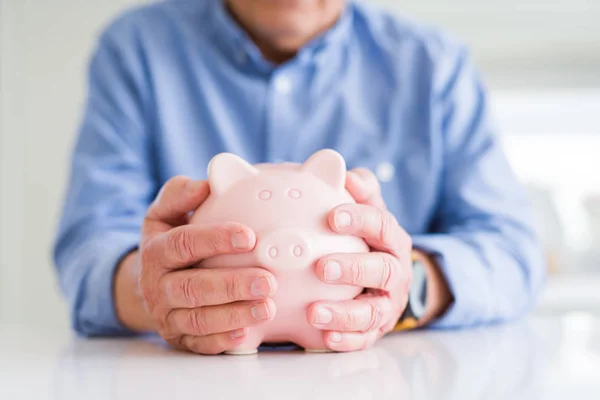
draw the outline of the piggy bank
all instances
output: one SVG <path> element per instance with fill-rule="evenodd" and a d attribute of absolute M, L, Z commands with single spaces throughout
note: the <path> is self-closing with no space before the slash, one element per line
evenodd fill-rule
<path fill-rule="evenodd" d="M 316 263 L 322 256 L 335 253 L 347 253 L 368 252 L 370 247 L 359 237 L 338 234 L 331 229 L 328 223 L 328 214 L 338 205 L 355 202 L 345 188 L 346 166 L 343 157 L 335 151 L 326 149 L 313 154 L 304 164 L 288 163 L 251 165 L 237 156 L 227 153 L 219 154 L 212 159 L 208 167 L 208 177 L 211 193 L 204 203 L 194 212 L 190 224 L 212 224 L 230 221 L 244 224 L 255 231 L 257 240 L 253 251 L 241 254 L 216 256 L 203 261 L 199 267 L 220 268 L 261 267 L 273 273 L 277 280 L 278 289 L 273 298 L 276 305 L 276 314 L 273 320 L 249 329 L 243 343 L 228 354 L 254 354 L 261 343 L 294 343 L 308 351 L 315 352 L 326 351 L 322 331 L 311 326 L 307 319 L 307 307 L 314 302 L 324 300 L 335 301 L 352 299 L 362 292 L 361 288 L 342 285 L 333 285 L 322 282 L 315 273 Z"/>

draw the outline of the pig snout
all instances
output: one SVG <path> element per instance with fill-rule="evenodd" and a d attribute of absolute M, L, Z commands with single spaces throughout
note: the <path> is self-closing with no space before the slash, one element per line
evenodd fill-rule
<path fill-rule="evenodd" d="M 314 251 L 311 244 L 306 235 L 302 233 L 282 230 L 274 230 L 267 233 L 260 235 L 256 249 L 259 262 L 265 267 L 270 268 L 299 268 L 307 266 L 312 260 Z"/>

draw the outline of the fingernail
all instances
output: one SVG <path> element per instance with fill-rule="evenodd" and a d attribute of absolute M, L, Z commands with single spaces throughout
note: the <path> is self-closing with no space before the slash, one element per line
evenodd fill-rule
<path fill-rule="evenodd" d="M 333 316 L 331 311 L 324 307 L 319 307 L 316 314 L 315 321 L 316 324 L 326 324 L 330 323 L 333 319 Z"/>
<path fill-rule="evenodd" d="M 246 249 L 250 247 L 250 241 L 248 236 L 245 232 L 241 231 L 243 232 L 237 232 L 233 234 L 231 238 L 232 246 L 237 249 Z"/>
<path fill-rule="evenodd" d="M 264 320 L 269 318 L 269 311 L 266 305 L 267 304 L 262 303 L 255 306 L 251 309 L 251 313 L 254 318 L 260 320 Z"/>
<path fill-rule="evenodd" d="M 341 267 L 339 263 L 335 261 L 329 261 L 325 264 L 324 271 L 324 276 L 326 281 L 336 281 L 340 279 L 342 275 Z"/>
<path fill-rule="evenodd" d="M 235 330 L 231 332 L 231 335 L 232 339 L 238 339 L 243 337 L 246 336 L 246 329 L 244 328 L 236 330 Z"/>
<path fill-rule="evenodd" d="M 251 285 L 251 291 L 253 295 L 261 297 L 270 295 L 272 286 L 269 279 L 266 277 L 260 277 L 253 281 Z"/>
<path fill-rule="evenodd" d="M 350 213 L 346 211 L 338 211 L 335 215 L 334 221 L 337 228 L 346 228 L 350 226 L 352 222 L 352 219 Z"/>
<path fill-rule="evenodd" d="M 329 337 L 329 341 L 333 343 L 339 343 L 342 341 L 342 337 L 341 333 L 337 332 L 332 332 Z"/>

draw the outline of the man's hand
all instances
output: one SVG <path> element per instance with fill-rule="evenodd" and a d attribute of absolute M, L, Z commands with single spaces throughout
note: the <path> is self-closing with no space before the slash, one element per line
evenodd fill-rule
<path fill-rule="evenodd" d="M 406 306 L 412 276 L 411 257 L 412 241 L 410 237 L 400 226 L 393 215 L 387 210 L 381 196 L 379 184 L 375 176 L 367 170 L 357 169 L 348 173 L 346 187 L 359 204 L 347 204 L 334 208 L 329 217 L 329 223 L 332 229 L 338 233 L 356 235 L 362 237 L 374 251 L 362 254 L 333 254 L 321 258 L 317 264 L 316 272 L 320 279 L 328 283 L 366 287 L 366 291 L 353 300 L 341 302 L 318 302 L 310 306 L 308 313 L 308 321 L 314 326 L 325 331 L 325 342 L 334 351 L 352 351 L 371 346 L 376 340 L 393 329 Z"/>
<path fill-rule="evenodd" d="M 275 278 L 271 273 L 261 268 L 225 269 L 190 268 L 206 258 L 222 254 L 233 254 L 251 251 L 255 247 L 256 239 L 254 232 L 247 227 L 236 223 L 228 223 L 212 226 L 188 225 L 189 215 L 208 197 L 209 189 L 207 182 L 178 177 L 167 182 L 149 209 L 143 224 L 140 250 L 124 259 L 117 273 L 115 285 L 115 296 L 118 314 L 123 323 L 132 329 L 140 331 L 156 331 L 170 344 L 177 348 L 205 354 L 217 354 L 234 348 L 242 342 L 247 328 L 274 319 L 275 305 L 271 298 L 277 287 Z"/>

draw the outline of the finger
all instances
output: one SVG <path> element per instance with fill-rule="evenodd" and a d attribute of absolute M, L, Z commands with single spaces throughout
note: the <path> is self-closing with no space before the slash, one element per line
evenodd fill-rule
<path fill-rule="evenodd" d="M 407 277 L 410 274 L 404 272 L 404 267 L 396 257 L 388 253 L 376 252 L 371 253 L 343 254 L 333 254 L 322 257 L 317 263 L 315 270 L 318 277 L 323 281 L 332 284 L 350 285 L 360 287 L 378 289 L 386 291 L 396 286 L 400 279 Z"/>
<path fill-rule="evenodd" d="M 261 301 L 245 302 L 191 309 L 176 309 L 171 311 L 167 316 L 166 324 L 170 333 L 197 336 L 203 336 L 230 331 L 263 323 L 273 319 L 276 313 L 275 302 L 271 299 L 266 299 Z"/>
<path fill-rule="evenodd" d="M 378 180 L 374 174 L 370 170 L 363 168 L 357 168 L 348 172 L 346 178 L 346 188 L 357 202 L 360 204 L 366 204 L 385 209 L 386 207 L 385 203 L 381 195 L 381 188 Z"/>
<path fill-rule="evenodd" d="M 219 354 L 241 345 L 247 334 L 247 328 L 242 328 L 234 331 L 199 337 L 200 336 L 183 335 L 179 340 L 179 344 L 175 347 L 200 354 L 213 355 Z"/>
<path fill-rule="evenodd" d="M 308 320 L 310 324 L 319 329 L 324 330 L 347 332 L 368 332 L 380 329 L 393 317 L 393 309 L 390 299 L 386 296 L 377 296 L 339 302 L 318 302 L 310 306 L 308 310 Z"/>
<path fill-rule="evenodd" d="M 347 332 L 329 331 L 324 334 L 325 342 L 328 347 L 333 351 L 344 352 L 356 351 L 365 349 L 371 347 L 377 340 L 381 336 L 379 332 L 375 331 L 365 333 L 357 332 Z"/>
<path fill-rule="evenodd" d="M 203 306 L 213 306 L 247 300 L 256 300 L 273 296 L 277 289 L 277 282 L 272 273 L 261 268 L 253 268 L 235 269 L 231 268 L 219 269 L 209 269 L 197 268 L 172 272 L 164 275 L 161 281 L 166 305 L 169 309 L 184 308 L 195 308 Z"/>
<path fill-rule="evenodd" d="M 337 207 L 329 214 L 329 223 L 332 229 L 338 233 L 355 235 L 363 238 L 369 245 L 380 250 L 391 252 L 397 256 L 400 248 L 412 247 L 412 242 L 410 236 L 402 229 L 394 216 L 388 211 L 370 205 L 354 204 L 346 204 Z"/>
<path fill-rule="evenodd" d="M 208 196 L 210 192 L 209 186 L 207 181 L 195 181 L 189 178 L 181 176 L 177 176 L 166 182 L 149 208 L 142 227 L 142 235 L 145 236 L 167 231 L 173 227 L 187 223 L 189 213 L 196 210 Z"/>
<path fill-rule="evenodd" d="M 169 269 L 175 269 L 189 266 L 197 263 L 204 259 L 217 255 L 247 252 L 254 248 L 256 241 L 256 236 L 250 228 L 237 223 L 229 222 L 219 225 L 186 225 L 174 228 L 153 238 L 144 244 L 142 250 L 142 265 L 149 265 Z"/>

